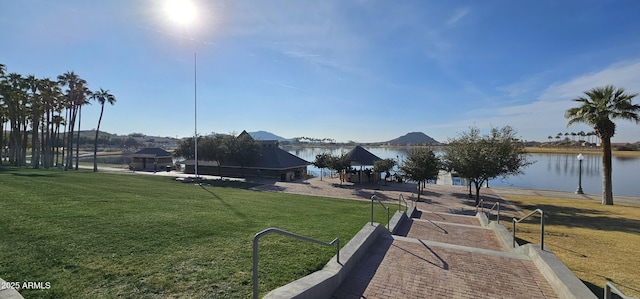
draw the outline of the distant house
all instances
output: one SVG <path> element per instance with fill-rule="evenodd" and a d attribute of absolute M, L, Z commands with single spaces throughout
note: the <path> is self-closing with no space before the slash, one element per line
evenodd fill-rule
<path fill-rule="evenodd" d="M 173 166 L 173 158 L 171 153 L 159 148 L 145 148 L 140 150 L 132 155 L 133 160 L 130 166 L 133 170 L 154 171 L 158 171 L 166 169 L 167 166 Z"/>
<path fill-rule="evenodd" d="M 218 175 L 230 177 L 259 177 L 274 178 L 283 181 L 289 181 L 303 178 L 307 172 L 307 167 L 311 163 L 292 154 L 280 148 L 278 140 L 258 140 L 256 141 L 260 146 L 260 150 L 258 158 L 254 163 L 242 167 L 240 163 L 236 161 L 228 161 L 219 166 L 217 162 L 213 161 L 198 161 L 198 174 Z M 185 173 L 194 173 L 194 160 L 187 160 L 183 162 L 185 165 Z M 238 137 L 248 133 L 244 130 Z"/>

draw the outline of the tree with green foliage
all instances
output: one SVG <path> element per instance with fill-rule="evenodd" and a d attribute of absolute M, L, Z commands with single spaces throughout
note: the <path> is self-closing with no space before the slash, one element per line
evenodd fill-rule
<path fill-rule="evenodd" d="M 205 136 L 198 137 L 198 159 L 208 161 L 217 161 L 219 174 L 221 174 L 221 166 L 231 161 L 236 162 L 241 167 L 243 172 L 245 167 L 256 162 L 259 157 L 260 151 L 260 146 L 258 142 L 251 138 L 249 134 L 242 134 L 237 137 L 225 134 L 217 134 L 213 137 Z M 193 138 L 188 138 L 183 140 L 173 152 L 174 157 L 189 159 L 194 159 L 195 155 Z"/>
<path fill-rule="evenodd" d="M 601 139 L 602 143 L 603 195 L 602 200 L 602 205 L 613 205 L 611 147 L 611 138 L 615 135 L 616 126 L 612 119 L 618 119 L 635 121 L 637 125 L 640 121 L 640 105 L 634 104 L 631 101 L 639 94 L 635 93 L 631 94 L 626 93 L 624 88 L 617 88 L 612 85 L 608 85 L 603 87 L 597 87 L 584 92 L 585 96 L 581 96 L 572 100 L 579 103 L 578 107 L 568 109 L 565 113 L 565 118 L 569 119 L 567 126 L 577 123 L 583 123 L 593 127 L 595 130 L 595 135 Z"/>
<path fill-rule="evenodd" d="M 312 164 L 320 169 L 320 178 L 322 182 L 322 176 L 323 170 L 324 168 L 328 168 L 331 162 L 332 156 L 328 153 L 322 153 L 317 155 L 315 160 Z"/>
<path fill-rule="evenodd" d="M 381 173 L 387 173 L 396 165 L 396 161 L 390 158 L 385 158 L 387 159 L 376 160 L 374 163 L 374 172 Z M 387 176 L 385 176 L 385 186 L 387 183 Z"/>
<path fill-rule="evenodd" d="M 410 180 L 418 182 L 418 201 L 420 200 L 420 196 L 424 188 L 424 181 L 437 178 L 439 171 L 442 167 L 442 162 L 438 156 L 429 148 L 417 148 L 412 150 L 399 168 L 404 177 Z"/>
<path fill-rule="evenodd" d="M 351 167 L 351 161 L 350 161 L 348 156 L 344 154 L 343 154 L 339 156 L 332 156 L 329 163 L 328 168 L 335 170 L 339 174 L 340 178 L 340 183 L 341 185 L 344 180 L 343 172 Z"/>
<path fill-rule="evenodd" d="M 463 133 L 457 138 L 449 139 L 448 146 L 444 147 L 443 164 L 447 170 L 456 172 L 462 177 L 466 178 L 475 185 L 476 192 L 475 201 L 478 206 L 480 198 L 480 189 L 483 183 L 494 178 L 520 174 L 523 172 L 523 168 L 534 163 L 527 160 L 528 155 L 524 150 L 524 144 L 520 140 L 516 138 L 516 132 L 511 126 L 506 126 L 502 128 L 493 128 L 488 135 L 481 135 L 478 128 L 471 128 L 469 132 Z"/>

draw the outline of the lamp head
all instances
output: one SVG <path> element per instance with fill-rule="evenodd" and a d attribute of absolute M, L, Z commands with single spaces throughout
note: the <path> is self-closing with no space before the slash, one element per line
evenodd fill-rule
<path fill-rule="evenodd" d="M 581 161 L 585 158 L 584 157 L 582 153 L 579 153 L 579 155 L 577 157 L 578 160 Z"/>

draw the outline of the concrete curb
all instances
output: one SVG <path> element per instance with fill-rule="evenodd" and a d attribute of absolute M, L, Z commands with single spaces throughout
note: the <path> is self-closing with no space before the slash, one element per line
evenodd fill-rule
<path fill-rule="evenodd" d="M 0 289 L 0 299 L 24 299 L 18 291 L 12 288 L 8 288 L 4 289 Z M 7 285 L 6 281 L 0 278 L 0 283 L 3 287 Z"/>
<path fill-rule="evenodd" d="M 372 224 L 368 223 L 340 250 L 340 260 L 341 264 L 338 264 L 335 256 L 327 263 L 323 269 L 269 292 L 264 298 L 296 298 L 301 299 L 330 298 L 335 291 L 345 279 L 349 273 L 367 253 L 368 249 L 380 235 L 389 233 L 385 227 L 377 223 Z"/>
<path fill-rule="evenodd" d="M 576 277 L 551 251 L 542 251 L 538 245 L 530 244 L 526 244 L 515 249 L 514 252 L 523 254 L 530 257 L 536 266 L 561 298 L 573 298 L 577 299 L 590 298 L 598 298 L 592 293 L 590 289 L 583 284 L 581 280 Z"/>

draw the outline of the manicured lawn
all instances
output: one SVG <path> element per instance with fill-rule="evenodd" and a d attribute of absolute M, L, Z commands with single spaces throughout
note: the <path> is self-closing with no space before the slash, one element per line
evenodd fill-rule
<path fill-rule="evenodd" d="M 638 254 L 640 247 L 640 207 L 616 203 L 612 206 L 603 206 L 598 201 L 532 196 L 514 196 L 510 195 L 505 198 L 520 207 L 527 213 L 540 207 L 545 213 L 545 247 L 549 249 L 600 297 L 607 278 L 611 279 L 628 295 L 640 297 L 640 258 Z M 517 225 L 517 237 L 535 244 L 540 244 L 539 229 L 539 216 L 530 222 Z M 505 225 L 511 230 L 511 218 L 504 216 Z"/>
<path fill-rule="evenodd" d="M 176 182 L 170 178 L 139 175 L 47 170 L 8 169 L 0 167 L 0 231 L 0 277 L 7 281 L 51 282 L 49 290 L 21 290 L 24 298 L 160 298 L 175 297 L 220 298 L 250 298 L 252 288 L 252 239 L 257 232 L 270 227 L 277 227 L 328 242 L 339 236 L 342 246 L 370 220 L 370 205 L 366 202 L 246 190 L 250 185 L 236 184 L 230 187 L 201 186 Z M 321 268 L 334 255 L 334 248 L 310 244 L 276 235 L 268 235 L 260 239 L 260 295 Z M 386 215 L 380 208 L 376 213 L 376 222 L 386 223 Z"/>

